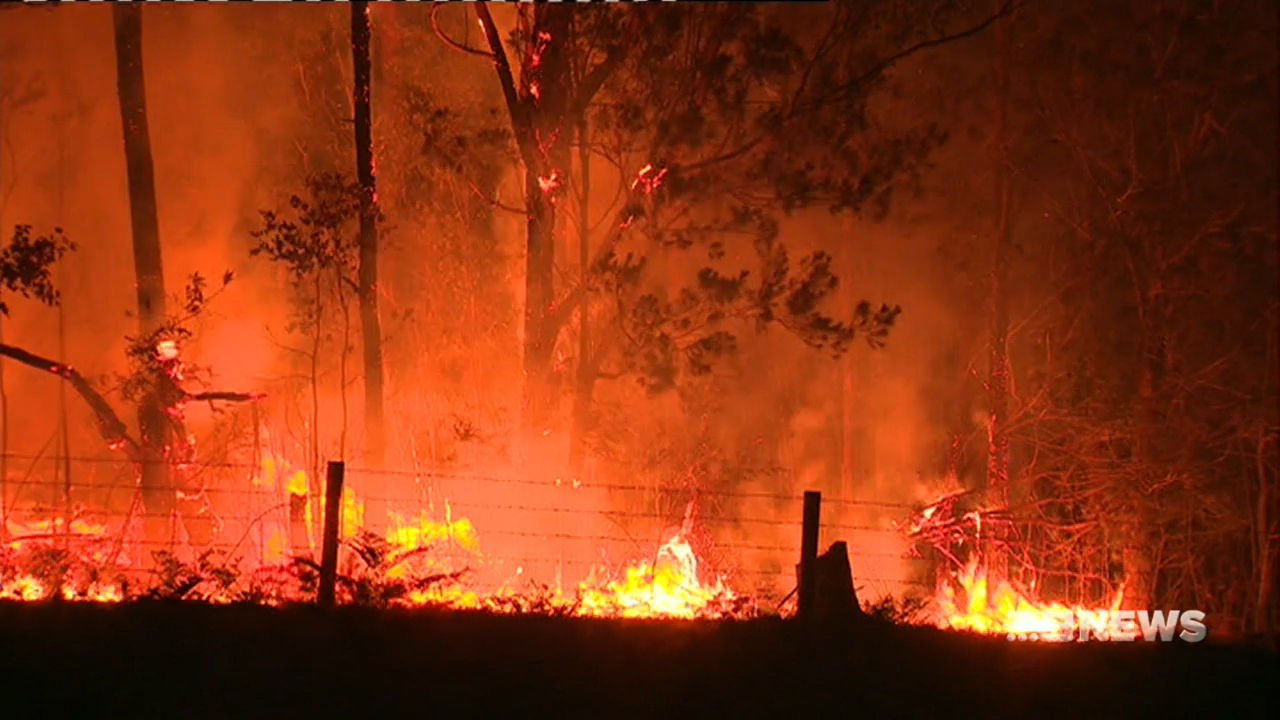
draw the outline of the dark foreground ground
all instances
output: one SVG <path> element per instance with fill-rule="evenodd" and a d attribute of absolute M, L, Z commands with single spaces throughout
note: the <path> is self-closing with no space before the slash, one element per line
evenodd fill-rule
<path fill-rule="evenodd" d="M 40 606 L 0 603 L 0 717 L 243 718 L 414 716 L 420 718 L 490 717 L 719 718 L 1080 718 L 1275 718 L 1276 655 L 1266 650 L 1238 646 L 1111 644 L 1034 645 L 913 628 L 876 627 L 810 634 L 783 620 L 730 624 L 593 621 L 554 618 L 422 613 L 154 604 L 103 607 L 77 604 Z"/>

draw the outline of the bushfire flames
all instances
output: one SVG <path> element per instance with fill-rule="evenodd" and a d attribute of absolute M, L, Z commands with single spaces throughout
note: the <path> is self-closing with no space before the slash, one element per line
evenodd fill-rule
<path fill-rule="evenodd" d="M 655 617 L 692 618 L 708 614 L 715 606 L 737 599 L 722 578 L 701 579 L 696 554 L 682 533 L 673 534 L 657 548 L 652 559 L 630 564 L 616 577 L 597 567 L 571 592 L 557 586 L 544 589 L 534 597 L 516 590 L 509 581 L 484 593 L 461 582 L 415 583 L 424 574 L 451 581 L 463 577 L 430 558 L 430 550 L 444 548 L 461 555 L 469 567 L 483 566 L 486 560 L 477 530 L 468 518 L 456 518 L 446 501 L 441 520 L 422 510 L 415 515 L 390 510 L 380 560 L 374 560 L 383 579 L 404 581 L 408 591 L 397 598 L 399 604 L 517 612 L 535 606 L 561 614 L 638 618 Z M 77 519 L 65 528 L 58 519 L 20 523 L 10 517 L 7 547 L 0 548 L 10 558 L 0 557 L 0 568 L 10 568 L 9 575 L 0 575 L 0 600 L 39 601 L 55 595 L 70 601 L 117 602 L 129 597 L 128 582 L 69 572 L 72 545 L 90 565 L 129 568 L 129 553 L 121 551 L 128 533 L 110 534 L 108 526 Z M 279 512 L 255 522 L 262 544 L 261 571 L 285 569 L 297 553 L 297 535 L 291 536 L 291 519 Z M 307 473 L 268 455 L 252 481 L 257 488 L 282 488 L 292 499 L 304 498 L 310 485 Z M 358 548 L 346 557 L 344 566 L 349 572 L 363 548 L 367 551 L 371 540 L 361 529 L 365 508 L 351 488 L 344 489 L 342 537 Z M 311 538 L 314 527 L 310 504 L 301 514 L 304 542 Z M 214 602 L 231 602 L 231 593 L 214 591 L 201 597 Z M 26 545 L 25 562 L 13 563 Z M 515 568 L 515 578 L 522 576 L 523 568 Z M 58 580 L 49 580 L 51 571 L 56 572 Z"/>
<path fill-rule="evenodd" d="M 1107 608 L 1073 607 L 1054 602 L 1044 602 L 1034 596 L 1034 590 L 1021 590 L 1006 578 L 998 576 L 983 561 L 984 553 L 974 552 L 964 564 L 958 561 L 955 549 L 961 546 L 980 547 L 986 527 L 1007 521 L 1006 513 L 972 509 L 960 510 L 973 496 L 971 492 L 961 491 L 945 494 L 916 513 L 901 527 L 906 536 L 915 542 L 930 545 L 953 566 L 953 572 L 939 580 L 933 599 L 932 612 L 927 615 L 941 628 L 988 634 L 1006 634 L 1012 639 L 1043 640 L 1061 640 L 1076 637 L 1079 626 L 1083 624 L 1094 630 L 1107 629 L 1108 620 L 1123 600 L 1123 591 L 1117 593 Z"/>
<path fill-rule="evenodd" d="M 988 570 L 974 559 L 949 582 L 940 583 L 936 599 L 938 623 L 945 628 L 988 634 L 1006 634 L 1012 638 L 1053 641 L 1073 639 L 1080 624 L 1085 624 L 1092 630 L 1106 630 L 1113 613 L 1118 610 L 1124 594 L 1118 593 L 1109 608 L 1102 609 L 1041 602 L 1018 590 L 1008 580 L 990 578 Z"/>
<path fill-rule="evenodd" d="M 732 590 L 723 577 L 707 578 L 700 572 L 698 558 L 688 539 L 691 517 L 659 546 L 650 559 L 636 561 L 612 575 L 599 566 L 568 592 L 558 584 L 540 587 L 534 595 L 516 590 L 510 580 L 484 590 L 470 586 L 449 562 L 440 562 L 437 551 L 444 548 L 472 569 L 486 564 L 479 531 L 467 517 L 455 517 L 449 502 L 442 503 L 443 518 L 421 509 L 416 514 L 390 509 L 385 537 L 375 539 L 380 549 L 373 560 L 368 559 L 371 537 L 362 531 L 365 506 L 350 487 L 344 490 L 342 535 L 348 547 L 343 568 L 350 574 L 358 556 L 375 565 L 383 579 L 403 582 L 406 589 L 392 604 L 517 612 L 535 609 L 582 616 L 640 618 L 691 618 L 720 614 L 730 607 L 742 607 L 744 598 Z M 58 519 L 20 523 L 9 517 L 8 545 L 0 550 L 0 569 L 9 568 L 7 575 L 0 574 L 0 600 L 39 601 L 54 595 L 72 601 L 117 602 L 130 596 L 128 582 L 91 572 L 70 573 L 70 548 L 74 545 L 87 566 L 129 568 L 128 533 L 111 533 L 107 525 L 77 518 L 65 527 Z M 925 621 L 947 629 L 1043 640 L 1070 639 L 1080 622 L 1102 629 L 1123 598 L 1120 593 L 1107 609 L 1073 607 L 1041 601 L 1004 579 L 994 577 L 976 558 L 939 583 Z M 305 508 L 295 514 L 270 513 L 255 522 L 261 549 L 258 572 L 285 570 L 300 550 L 307 554 L 315 525 L 310 504 L 296 506 Z M 268 453 L 252 480 L 256 489 L 277 488 L 296 501 L 305 497 L 311 484 L 307 473 Z M 940 522 L 942 501 L 925 509 L 907 529 L 909 534 L 919 538 L 923 526 Z M 211 602 L 231 602 L 234 596 L 224 588 L 201 596 Z M 509 580 L 521 579 L 524 569 L 517 567 Z M 26 545 L 25 562 L 13 563 Z M 424 574 L 442 582 L 419 582 Z M 299 521 L 306 528 L 290 528 Z"/>

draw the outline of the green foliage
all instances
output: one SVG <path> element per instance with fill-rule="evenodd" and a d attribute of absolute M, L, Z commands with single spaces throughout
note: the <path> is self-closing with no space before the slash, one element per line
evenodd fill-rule
<path fill-rule="evenodd" d="M 283 264 L 295 282 L 301 282 L 318 272 L 337 272 L 349 283 L 349 274 L 356 270 L 358 259 L 358 240 L 350 225 L 359 217 L 361 189 L 357 181 L 335 173 L 317 173 L 306 178 L 306 196 L 292 195 L 289 200 L 289 213 L 283 214 L 269 210 L 260 211 L 262 226 L 250 234 L 258 243 L 250 251 L 251 256 L 264 256 L 271 261 Z"/>
<path fill-rule="evenodd" d="M 8 316 L 9 308 L 3 299 L 6 292 L 16 294 L 24 298 L 32 298 L 46 305 L 55 305 L 59 299 L 59 292 L 54 286 L 51 273 L 54 265 L 67 253 L 75 250 L 76 245 L 65 236 L 61 228 L 55 228 L 51 234 L 35 236 L 30 225 L 16 225 L 8 244 L 0 250 L 0 316 Z"/>
<path fill-rule="evenodd" d="M 426 163 L 422 170 L 428 173 L 432 171 L 472 178 L 496 175 L 502 171 L 500 160 L 514 161 L 511 132 L 505 125 L 496 107 L 481 109 L 447 106 L 440 103 L 434 94 L 421 87 L 413 86 L 406 89 L 404 101 L 410 125 L 422 137 L 421 154 Z M 418 199 L 428 203 L 437 198 L 438 193 L 423 193 Z"/>
<path fill-rule="evenodd" d="M 918 34 L 904 18 L 894 18 L 888 3 L 868 3 L 857 12 L 838 2 L 826 7 L 776 9 L 746 4 L 691 6 L 680 12 L 647 16 L 631 31 L 642 38 L 621 64 L 591 112 L 593 126 L 615 137 L 619 146 L 644 148 L 644 161 L 669 170 L 664 191 L 666 205 L 693 200 L 706 209 L 719 205 L 720 223 L 731 224 L 734 212 L 743 207 L 785 213 L 810 206 L 825 206 L 834 211 L 886 207 L 896 180 L 911 176 L 926 153 L 942 139 L 931 129 L 877 127 L 868 112 L 868 100 L 881 84 L 890 59 Z M 598 13 L 596 24 L 628 21 Z M 793 17 L 799 14 L 826 30 L 825 34 Z"/>
<path fill-rule="evenodd" d="M 262 225 L 250 234 L 257 244 L 249 251 L 252 257 L 263 257 L 285 268 L 294 289 L 295 312 L 288 328 L 290 332 L 305 332 L 316 338 L 321 337 L 327 300 L 333 299 L 344 308 L 358 289 L 359 239 L 356 225 L 359 219 L 361 190 L 357 181 L 339 173 L 315 173 L 307 177 L 304 195 L 292 195 L 285 213 L 269 210 L 260 211 Z"/>
<path fill-rule="evenodd" d="M 797 259 L 780 233 L 781 221 L 800 210 L 817 208 L 883 218 L 895 191 L 915 186 L 924 162 L 946 138 L 934 125 L 880 124 L 869 108 L 886 75 L 910 45 L 942 35 L 934 30 L 957 15 L 949 4 L 921 2 L 910 17 L 895 3 L 874 2 L 776 9 L 746 3 L 688 6 L 669 13 L 588 11 L 574 15 L 571 38 L 544 37 L 535 22 L 519 24 L 511 43 L 524 62 L 547 50 L 548 43 L 567 42 L 578 104 L 589 120 L 593 152 L 618 168 L 625 198 L 607 233 L 645 241 L 642 249 L 624 253 L 609 239 L 595 262 L 592 292 L 625 337 L 615 372 L 633 375 L 651 392 L 670 390 L 683 378 L 703 376 L 736 351 L 744 328 L 782 327 L 812 347 L 839 355 L 861 333 L 874 348 L 882 345 L 901 309 L 863 303 L 854 317 L 836 317 L 824 309 L 838 285 L 829 254 L 816 252 Z M 704 252 L 707 261 L 686 280 L 649 277 L 650 253 L 671 249 Z M 567 133 L 577 120 L 572 106 L 558 127 Z"/>
<path fill-rule="evenodd" d="M 162 600 L 183 600 L 203 602 L 252 602 L 265 600 L 266 594 L 258 584 L 252 582 L 246 587 L 240 587 L 245 576 L 241 568 L 241 559 L 229 557 L 224 551 L 209 549 L 201 553 L 192 564 L 184 562 L 168 551 L 154 551 L 153 584 L 140 596 L 145 599 Z"/>
<path fill-rule="evenodd" d="M 859 334 L 871 347 L 881 347 L 902 308 L 883 305 L 876 309 L 866 302 L 860 302 L 852 319 L 843 322 L 821 311 L 821 305 L 839 286 L 831 267 L 832 257 L 820 251 L 802 258 L 798 271 L 793 270 L 786 248 L 774 238 L 757 242 L 761 270 L 757 275 L 745 270 L 730 275 L 708 266 L 698 271 L 694 284 L 679 291 L 673 299 L 658 291 L 645 291 L 640 283 L 645 260 L 634 256 L 605 258 L 602 269 L 613 274 L 602 287 L 612 291 L 618 306 L 617 320 L 628 342 L 624 347 L 624 365 L 652 394 L 674 388 L 680 376 L 708 376 L 718 360 L 734 355 L 738 349 L 737 329 L 746 326 L 760 332 L 775 324 L 785 328 L 809 346 L 839 356 Z"/>

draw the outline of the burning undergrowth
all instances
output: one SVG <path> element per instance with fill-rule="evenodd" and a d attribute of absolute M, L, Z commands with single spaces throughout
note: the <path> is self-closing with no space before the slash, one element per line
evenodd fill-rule
<path fill-rule="evenodd" d="M 548 565 L 517 563 L 486 551 L 481 530 L 446 501 L 410 512 L 391 507 L 384 534 L 364 529 L 365 502 L 349 487 L 344 500 L 336 594 L 338 603 L 378 608 L 430 607 L 563 616 L 642 618 L 744 618 L 774 611 L 759 592 L 736 591 L 731 576 L 700 564 L 708 533 L 696 517 L 694 501 L 686 505 L 682 522 L 663 531 L 664 540 L 626 562 L 595 562 L 577 583 L 559 574 L 549 583 L 542 576 Z M 153 599 L 282 606 L 315 601 L 320 578 L 311 505 L 303 500 L 312 482 L 277 459 L 263 458 L 258 485 L 287 496 L 291 511 L 257 515 L 252 526 L 231 533 L 238 541 L 215 549 L 192 550 L 188 542 L 139 558 L 145 544 L 134 520 L 110 523 L 83 516 L 66 525 L 56 518 L 18 524 L 12 516 L 0 552 L 0 599 L 112 602 Z M 1069 607 L 1037 598 L 1034 587 L 1017 584 L 981 547 L 1011 521 L 1006 511 L 984 509 L 971 493 L 949 493 L 910 516 L 898 529 L 902 537 L 942 558 L 931 597 L 884 596 L 864 607 L 868 615 L 897 623 L 926 624 L 949 629 L 1041 639 L 1070 636 L 1068 623 L 1086 621 L 1103 625 L 1122 597 L 1102 608 Z M 997 553 L 1008 554 L 1007 546 L 997 545 Z"/>
<path fill-rule="evenodd" d="M 722 576 L 707 580 L 688 541 L 677 532 L 649 557 L 612 571 L 603 566 L 592 568 L 585 579 L 568 589 L 528 578 L 520 566 L 511 571 L 482 553 L 476 530 L 467 519 L 433 520 L 424 512 L 411 516 L 394 513 L 385 537 L 356 527 L 342 539 L 336 589 L 339 603 L 371 607 L 436 607 L 554 615 L 646 618 L 749 617 L 757 612 L 753 603 L 731 590 Z M 76 520 L 67 528 L 58 521 L 46 521 L 15 528 L 11 521 L 5 545 L 0 550 L 0 600 L 115 602 L 146 599 L 225 603 L 250 603 L 278 606 L 315 601 L 321 568 L 309 554 L 282 557 L 271 562 L 248 562 L 240 546 L 196 552 L 181 548 L 153 552 L 147 563 L 139 563 L 126 546 L 137 541 L 127 526 L 109 531 L 108 525 Z M 490 579 L 504 572 L 508 576 L 496 583 Z"/>
<path fill-rule="evenodd" d="M 1095 629 L 1106 629 L 1123 601 L 1123 590 L 1119 590 L 1105 607 L 1069 606 L 1039 599 L 1033 580 L 1028 586 L 1017 582 L 1009 570 L 1016 548 L 1013 519 L 1006 509 L 984 507 L 979 496 L 971 492 L 950 492 L 913 514 L 901 527 L 907 537 L 944 559 L 937 578 L 935 594 L 928 606 L 920 609 L 919 617 L 942 628 L 987 634 L 1004 634 L 1010 638 L 1053 641 L 1074 638 L 1079 624 Z"/>

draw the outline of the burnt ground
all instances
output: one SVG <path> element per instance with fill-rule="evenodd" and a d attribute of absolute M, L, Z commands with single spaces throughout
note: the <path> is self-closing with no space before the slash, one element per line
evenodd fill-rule
<path fill-rule="evenodd" d="M 548 716 L 629 718 L 720 717 L 1022 718 L 1275 717 L 1276 655 L 1260 648 L 1214 644 L 1028 644 L 914 628 L 879 626 L 808 633 L 791 622 L 776 620 L 735 623 L 649 622 L 418 612 L 147 603 L 112 606 L 0 604 L 0 688 L 5 716 L 50 717 L 373 717 L 386 713 L 424 717 Z"/>

